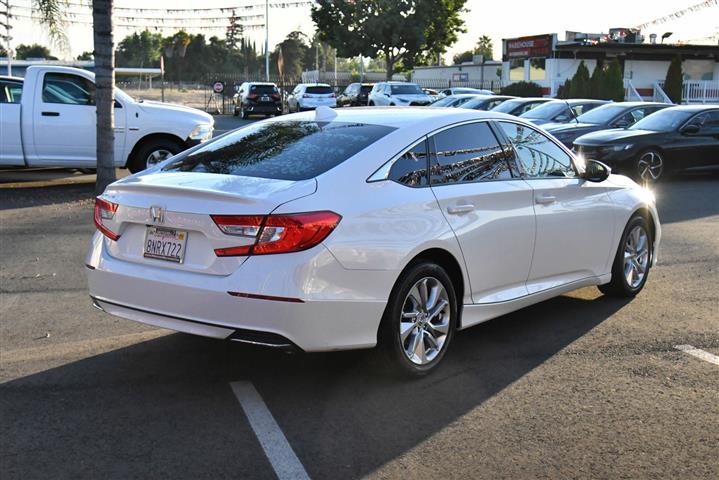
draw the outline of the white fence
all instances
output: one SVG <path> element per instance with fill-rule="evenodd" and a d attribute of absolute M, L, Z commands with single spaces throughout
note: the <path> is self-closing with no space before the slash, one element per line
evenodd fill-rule
<path fill-rule="evenodd" d="M 683 103 L 694 104 L 719 103 L 719 81 L 683 81 L 682 100 Z"/>

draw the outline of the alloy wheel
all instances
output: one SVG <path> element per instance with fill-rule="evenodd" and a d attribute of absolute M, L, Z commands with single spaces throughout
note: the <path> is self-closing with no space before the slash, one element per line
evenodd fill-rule
<path fill-rule="evenodd" d="M 623 269 L 627 285 L 633 289 L 640 286 L 646 274 L 649 264 L 649 238 L 643 226 L 637 224 L 630 232 L 626 239 L 624 250 L 624 258 Z"/>
<path fill-rule="evenodd" d="M 433 361 L 441 352 L 445 344 L 450 331 L 451 313 L 448 293 L 442 283 L 434 277 L 424 277 L 416 282 L 405 298 L 401 313 L 399 333 L 402 349 L 409 361 L 417 365 L 425 365 Z"/>
<path fill-rule="evenodd" d="M 658 180 L 662 176 L 664 166 L 662 157 L 656 152 L 652 151 L 649 151 L 642 154 L 640 157 L 637 165 L 639 177 L 646 182 L 653 182 Z"/>
<path fill-rule="evenodd" d="M 148 156 L 146 160 L 146 164 L 148 168 L 153 166 L 171 157 L 174 154 L 168 150 L 164 149 L 158 149 L 151 152 Z"/>

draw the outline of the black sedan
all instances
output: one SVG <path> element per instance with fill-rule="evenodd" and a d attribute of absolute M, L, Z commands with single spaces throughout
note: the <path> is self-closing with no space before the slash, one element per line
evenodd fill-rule
<path fill-rule="evenodd" d="M 459 106 L 461 108 L 479 110 L 485 111 L 490 110 L 502 103 L 508 100 L 517 98 L 512 96 L 490 95 L 477 95 L 477 96 Z"/>
<path fill-rule="evenodd" d="M 627 128 L 646 116 L 672 105 L 650 102 L 620 102 L 607 104 L 594 109 L 577 117 L 575 122 L 569 123 L 546 124 L 542 127 L 570 149 L 574 140 L 583 135 L 592 132 L 614 128 Z"/>
<path fill-rule="evenodd" d="M 367 106 L 368 102 L 368 95 L 375 84 L 369 83 L 352 83 L 346 87 L 344 91 L 337 97 L 337 106 Z"/>
<path fill-rule="evenodd" d="M 648 183 L 654 182 L 668 174 L 682 170 L 719 167 L 719 106 L 694 105 L 696 106 L 677 106 L 660 111 L 638 122 L 628 129 L 615 129 L 592 133 L 579 137 L 574 143 L 576 151 L 584 158 L 598 160 L 610 166 L 616 171 Z"/>
<path fill-rule="evenodd" d="M 610 103 L 606 100 L 584 99 L 569 99 L 567 100 L 554 100 L 540 105 L 521 115 L 521 117 L 537 125 L 544 125 L 552 123 L 565 123 L 574 122 L 577 117 L 595 108 Z"/>

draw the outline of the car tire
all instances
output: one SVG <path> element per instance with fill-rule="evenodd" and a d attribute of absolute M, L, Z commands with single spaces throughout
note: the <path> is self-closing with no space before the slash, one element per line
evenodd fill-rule
<path fill-rule="evenodd" d="M 374 101 L 370 101 L 368 104 L 368 106 L 375 106 L 375 105 Z"/>
<path fill-rule="evenodd" d="M 128 168 L 131 173 L 136 173 L 145 169 L 184 150 L 184 147 L 174 140 L 167 138 L 158 138 L 149 141 L 140 146 L 133 157 L 128 163 Z"/>
<path fill-rule="evenodd" d="M 239 110 L 237 106 L 234 107 L 233 116 L 237 117 L 239 114 Z"/>
<path fill-rule="evenodd" d="M 244 120 L 249 118 L 249 114 L 244 110 L 244 106 L 241 105 L 240 108 L 240 117 Z"/>
<path fill-rule="evenodd" d="M 444 269 L 438 265 L 427 261 L 423 261 L 410 266 L 405 270 L 394 286 L 382 319 L 379 333 L 380 351 L 389 370 L 398 375 L 416 377 L 425 375 L 434 370 L 444 357 L 454 336 L 458 313 L 457 301 L 454 287 L 450 278 Z"/>
<path fill-rule="evenodd" d="M 635 214 L 626 225 L 612 265 L 612 278 L 610 282 L 598 287 L 600 291 L 606 295 L 621 297 L 633 297 L 641 291 L 646 283 L 652 263 L 653 255 L 653 240 L 647 219 L 643 215 Z"/>
<path fill-rule="evenodd" d="M 638 183 L 651 184 L 657 182 L 666 175 L 666 164 L 662 153 L 655 149 L 648 149 L 641 152 L 638 156 L 635 165 L 633 176 Z"/>

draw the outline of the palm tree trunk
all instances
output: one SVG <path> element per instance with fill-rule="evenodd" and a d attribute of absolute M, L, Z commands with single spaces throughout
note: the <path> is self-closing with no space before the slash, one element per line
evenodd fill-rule
<path fill-rule="evenodd" d="M 112 14 L 113 10 L 113 0 L 93 0 L 94 49 L 96 93 L 96 108 L 97 112 L 96 137 L 97 173 L 95 191 L 97 195 L 101 194 L 109 184 L 116 181 L 114 161 L 114 38 Z"/>

